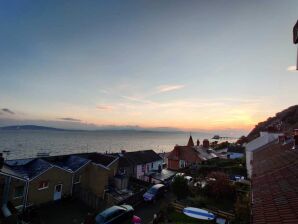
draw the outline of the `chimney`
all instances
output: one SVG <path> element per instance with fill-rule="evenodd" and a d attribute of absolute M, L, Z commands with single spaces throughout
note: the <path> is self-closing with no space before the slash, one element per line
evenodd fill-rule
<path fill-rule="evenodd" d="M 284 144 L 286 140 L 286 136 L 283 134 L 284 135 L 279 135 L 278 138 L 278 143 L 283 144 Z"/>
<path fill-rule="evenodd" d="M 126 150 L 121 150 L 121 154 L 125 154 L 126 152 Z"/>
<path fill-rule="evenodd" d="M 200 146 L 200 142 L 198 138 L 197 141 L 197 146 Z"/>
<path fill-rule="evenodd" d="M 294 141 L 295 141 L 294 145 L 294 149 L 298 149 L 298 129 L 295 129 L 294 132 Z"/>
<path fill-rule="evenodd" d="M 205 148 L 209 148 L 209 140 L 208 139 L 204 139 L 203 142 L 203 147 Z"/>
<path fill-rule="evenodd" d="M 2 153 L 0 153 L 0 169 L 2 169 L 4 162 L 4 158 Z"/>

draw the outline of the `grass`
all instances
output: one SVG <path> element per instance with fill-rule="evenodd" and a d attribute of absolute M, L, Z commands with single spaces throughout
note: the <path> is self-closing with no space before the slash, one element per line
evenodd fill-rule
<path fill-rule="evenodd" d="M 174 212 L 174 211 L 169 214 L 170 221 L 171 220 L 172 222 L 170 223 L 181 224 L 210 224 L 210 221 L 204 221 L 189 217 L 182 213 Z"/>

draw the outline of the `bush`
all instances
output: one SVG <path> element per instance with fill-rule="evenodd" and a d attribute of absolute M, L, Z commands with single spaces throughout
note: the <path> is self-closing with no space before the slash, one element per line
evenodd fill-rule
<path fill-rule="evenodd" d="M 207 194 L 217 199 L 222 198 L 235 198 L 235 190 L 234 186 L 230 184 L 229 178 L 225 173 L 221 172 L 213 172 L 209 174 L 208 177 L 209 180 L 207 184 L 206 189 Z"/>
<path fill-rule="evenodd" d="M 172 186 L 173 193 L 175 194 L 178 200 L 186 198 L 188 196 L 189 192 L 187 181 L 183 176 L 177 176 L 174 180 Z"/>

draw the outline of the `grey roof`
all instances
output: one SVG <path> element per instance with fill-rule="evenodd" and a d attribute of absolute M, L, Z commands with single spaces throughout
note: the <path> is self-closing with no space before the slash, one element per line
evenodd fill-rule
<path fill-rule="evenodd" d="M 166 169 L 162 169 L 160 173 L 159 172 L 155 172 L 149 175 L 150 176 L 153 178 L 157 180 L 164 181 L 165 181 L 172 178 L 174 175 L 175 177 L 176 172 Z"/>
<path fill-rule="evenodd" d="M 157 153 L 152 150 L 143 150 L 145 151 L 141 151 L 127 152 L 122 155 L 129 160 L 132 163 L 136 165 L 149 163 L 162 160 L 162 159 Z"/>
<path fill-rule="evenodd" d="M 93 163 L 102 165 L 106 167 L 107 167 L 113 162 L 116 160 L 118 160 L 118 157 L 110 155 L 99 153 L 93 152 L 95 153 L 89 153 L 77 154 L 77 156 L 79 156 L 83 158 L 85 158 L 92 161 Z"/>
<path fill-rule="evenodd" d="M 24 160 L 15 160 L 5 161 L 5 163 L 7 167 L 7 169 L 13 171 L 13 172 L 18 174 L 18 176 L 27 179 L 31 179 L 53 166 L 50 163 L 42 159 L 37 158 L 35 159 L 28 159 L 27 162 Z"/>
<path fill-rule="evenodd" d="M 69 170 L 73 172 L 77 171 L 80 168 L 89 162 L 91 160 L 86 159 L 86 158 L 75 155 L 66 155 L 64 156 L 59 156 L 44 158 L 44 159 L 53 164 L 66 170 Z"/>

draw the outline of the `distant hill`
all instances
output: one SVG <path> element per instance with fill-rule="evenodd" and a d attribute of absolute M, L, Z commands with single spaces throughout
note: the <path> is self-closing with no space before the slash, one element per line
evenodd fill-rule
<path fill-rule="evenodd" d="M 270 117 L 265 121 L 258 123 L 253 130 L 249 133 L 247 137 L 248 141 L 250 141 L 258 137 L 260 132 L 268 130 L 268 129 L 272 129 L 273 131 L 277 131 L 290 132 L 298 128 L 298 105 L 294 105 L 278 113 L 273 117 Z"/>
<path fill-rule="evenodd" d="M 65 131 L 65 129 L 54 128 L 50 127 L 41 126 L 33 125 L 21 125 L 17 126 L 12 126 L 0 127 L 0 130 L 46 130 L 61 131 Z"/>
<path fill-rule="evenodd" d="M 139 132 L 154 133 L 158 132 L 169 133 L 183 133 L 183 131 L 179 131 L 175 129 L 167 128 L 142 128 L 122 127 L 106 127 L 102 129 L 92 130 L 87 130 L 71 129 L 67 129 L 48 127 L 44 126 L 32 125 L 13 125 L 15 126 L 10 126 L 0 127 L 0 130 L 10 131 L 25 130 L 37 130 L 43 131 L 41 130 L 50 131 L 89 131 L 108 132 Z"/>

